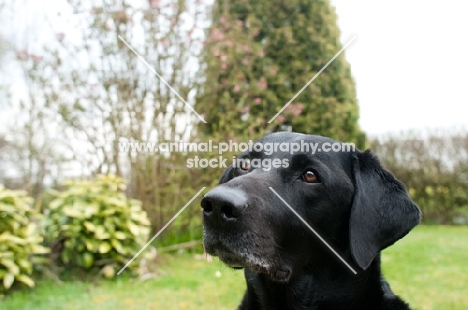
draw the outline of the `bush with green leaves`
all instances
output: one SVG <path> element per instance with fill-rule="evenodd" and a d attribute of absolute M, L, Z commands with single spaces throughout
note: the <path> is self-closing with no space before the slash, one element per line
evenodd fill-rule
<path fill-rule="evenodd" d="M 119 269 L 140 250 L 147 240 L 150 230 L 150 223 L 140 201 L 127 198 L 124 193 L 125 185 L 122 179 L 111 175 L 105 176 L 101 175 L 91 180 L 65 181 L 66 190 L 60 192 L 53 190 L 48 193 L 53 197 L 47 207 L 46 235 L 48 240 L 60 245 L 53 248 L 59 249 L 58 258 L 59 265 L 66 266 L 76 266 L 85 269 L 100 267 L 103 275 L 108 278 L 115 277 L 115 271 Z M 135 262 L 129 266 L 130 270 L 139 264 Z"/>
<path fill-rule="evenodd" d="M 7 189 L 0 183 L 0 286 L 0 295 L 9 290 L 15 282 L 22 283 L 30 287 L 34 287 L 34 282 L 31 276 L 33 269 L 35 260 L 33 258 L 34 254 L 43 254 L 49 252 L 41 244 L 43 240 L 40 235 L 38 226 L 36 222 L 39 218 L 39 214 L 32 207 L 32 198 L 28 197 L 25 191 L 19 191 Z"/>

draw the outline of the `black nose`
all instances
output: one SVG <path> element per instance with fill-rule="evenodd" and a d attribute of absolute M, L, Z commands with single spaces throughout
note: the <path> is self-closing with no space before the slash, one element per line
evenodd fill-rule
<path fill-rule="evenodd" d="M 247 199 L 246 195 L 242 190 L 223 186 L 218 186 L 206 194 L 202 200 L 201 203 L 203 210 L 205 220 L 211 223 L 222 223 L 235 220 L 241 216 L 243 212 L 247 207 Z"/>

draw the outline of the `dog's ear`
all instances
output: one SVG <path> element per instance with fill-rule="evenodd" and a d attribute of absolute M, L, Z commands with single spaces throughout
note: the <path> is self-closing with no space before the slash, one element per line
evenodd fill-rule
<path fill-rule="evenodd" d="M 353 173 L 355 190 L 354 199 L 352 205 L 349 225 L 350 247 L 353 258 L 358 265 L 365 271 L 379 252 L 403 237 L 415 226 L 420 222 L 421 213 L 418 207 L 410 198 L 403 184 L 399 181 L 388 171 L 383 168 L 377 158 L 369 151 L 355 153 L 353 163 Z"/>
<path fill-rule="evenodd" d="M 234 178 L 234 169 L 232 165 L 233 164 L 229 165 L 223 173 L 220 179 L 219 184 L 225 183 L 229 181 Z"/>

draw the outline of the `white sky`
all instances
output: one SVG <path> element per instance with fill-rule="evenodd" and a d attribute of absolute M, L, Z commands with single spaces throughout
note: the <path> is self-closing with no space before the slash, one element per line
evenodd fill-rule
<path fill-rule="evenodd" d="M 468 126 L 468 0 L 431 1 L 411 0 L 374 1 L 370 0 L 331 0 L 338 14 L 338 23 L 342 33 L 342 42 L 346 42 L 355 35 L 357 39 L 346 49 L 346 57 L 351 65 L 352 73 L 356 82 L 361 115 L 360 122 L 361 126 L 367 133 L 372 135 L 405 129 L 462 126 Z"/>

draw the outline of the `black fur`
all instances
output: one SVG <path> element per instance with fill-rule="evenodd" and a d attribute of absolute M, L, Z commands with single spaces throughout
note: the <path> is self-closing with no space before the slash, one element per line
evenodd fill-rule
<path fill-rule="evenodd" d="M 204 212 L 204 245 L 207 252 L 218 257 L 232 268 L 244 268 L 247 285 L 247 290 L 239 308 L 251 310 L 298 309 L 374 309 L 385 310 L 410 309 L 408 305 L 392 292 L 389 285 L 382 276 L 380 265 L 380 251 L 389 246 L 407 234 L 420 220 L 420 209 L 411 201 L 403 184 L 394 178 L 392 174 L 383 168 L 377 158 L 368 151 L 362 152 L 357 150 L 334 152 L 297 152 L 293 154 L 279 151 L 267 156 L 264 152 L 245 152 L 239 158 L 288 160 L 288 166 L 269 169 L 251 168 L 246 171 L 240 168 L 231 166 L 224 172 L 218 186 L 205 195 L 202 201 Z M 337 142 L 324 137 L 291 133 L 275 133 L 263 137 L 259 143 L 289 143 L 302 141 L 321 145 Z M 268 188 L 273 188 L 358 274 L 353 273 L 303 222 Z M 310 169 L 318 178 L 317 183 L 306 183 L 301 176 Z"/>

